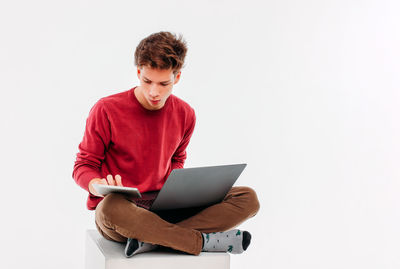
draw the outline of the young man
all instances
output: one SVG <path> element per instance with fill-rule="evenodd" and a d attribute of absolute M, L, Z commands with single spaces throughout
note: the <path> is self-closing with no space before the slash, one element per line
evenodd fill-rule
<path fill-rule="evenodd" d="M 87 119 L 85 132 L 77 154 L 72 175 L 76 183 L 89 192 L 87 203 L 88 209 L 95 210 L 95 221 L 97 229 L 106 239 L 126 243 L 125 254 L 128 258 L 135 254 L 153 249 L 159 245 L 196 255 L 203 251 L 221 251 L 233 253 L 242 253 L 249 246 L 251 237 L 250 233 L 236 229 L 228 231 L 257 213 L 259 209 L 259 203 L 255 191 L 247 187 L 233 187 L 221 203 L 199 209 L 172 210 L 161 213 L 154 213 L 138 206 L 132 199 L 120 194 L 109 194 L 105 198 L 95 191 L 93 184 L 103 184 L 136 187 L 141 193 L 160 190 L 173 169 L 183 168 L 186 157 L 186 150 L 195 126 L 195 112 L 187 103 L 172 94 L 173 86 L 179 82 L 187 48 L 183 40 L 168 32 L 160 32 L 151 35 L 141 41 L 135 52 L 135 62 L 140 85 L 129 90 L 102 98 L 93 106 Z"/>

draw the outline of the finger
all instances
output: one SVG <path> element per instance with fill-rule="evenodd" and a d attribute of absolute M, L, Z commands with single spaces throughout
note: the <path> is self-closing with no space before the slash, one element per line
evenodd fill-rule
<path fill-rule="evenodd" d="M 115 185 L 115 182 L 111 174 L 109 174 L 108 176 L 107 174 L 107 179 L 108 185 Z"/>
<path fill-rule="evenodd" d="M 116 176 L 115 174 L 115 179 L 117 186 L 123 186 L 122 183 L 122 179 L 120 175 L 118 173 Z"/>
<path fill-rule="evenodd" d="M 107 180 L 104 178 L 101 179 L 99 178 L 97 179 L 89 185 L 89 192 L 96 196 L 100 197 L 104 197 L 104 196 L 97 192 L 96 189 L 93 184 L 96 184 L 107 185 Z"/>

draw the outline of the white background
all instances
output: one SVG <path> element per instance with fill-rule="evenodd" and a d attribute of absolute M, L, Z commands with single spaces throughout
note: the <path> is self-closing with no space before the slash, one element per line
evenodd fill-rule
<path fill-rule="evenodd" d="M 86 210 L 86 193 L 72 180 L 72 169 L 90 109 L 99 98 L 130 89 L 137 84 L 132 55 L 139 41 L 153 32 L 166 30 L 185 35 L 189 49 L 181 80 L 174 89 L 174 93 L 191 104 L 196 109 L 197 125 L 189 147 L 186 167 L 246 162 L 248 166 L 236 184 L 256 188 L 262 207 L 258 215 L 240 226 L 253 234 L 253 242 L 245 254 L 231 256 L 231 268 L 317 269 L 324 268 L 400 268 L 400 141 L 400 75 L 400 1 L 350 0 L 196 1 L 2 1 L 0 5 L 0 36 L 1 190 L 0 255 L 3 268 L 83 268 L 85 229 L 94 229 L 94 212 Z"/>

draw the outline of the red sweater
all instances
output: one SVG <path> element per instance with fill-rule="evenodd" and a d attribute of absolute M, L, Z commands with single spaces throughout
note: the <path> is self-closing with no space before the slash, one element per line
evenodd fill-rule
<path fill-rule="evenodd" d="M 136 87 L 129 90 L 102 98 L 94 104 L 87 119 L 83 140 L 79 145 L 79 152 L 77 153 L 72 175 L 77 184 L 88 191 L 89 181 L 94 178 L 105 178 L 108 174 L 121 175 L 123 185 L 129 187 L 136 187 L 141 192 L 160 190 L 173 169 L 178 168 L 183 168 L 186 157 L 186 149 L 194 129 L 196 119 L 194 110 L 186 102 L 171 94 L 162 108 L 154 111 L 145 109 L 139 102 L 133 92 Z M 87 203 L 87 208 L 93 211 L 103 198 L 94 196 L 89 192 Z"/>

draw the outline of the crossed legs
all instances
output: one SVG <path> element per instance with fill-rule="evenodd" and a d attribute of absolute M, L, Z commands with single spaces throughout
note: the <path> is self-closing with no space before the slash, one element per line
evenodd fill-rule
<path fill-rule="evenodd" d="M 259 211 L 259 203 L 255 191 L 248 187 L 232 187 L 222 202 L 202 209 L 192 210 L 177 210 L 155 213 L 139 207 L 125 196 L 120 194 L 111 194 L 106 196 L 98 205 L 96 209 L 95 216 L 96 226 L 99 231 L 106 239 L 120 242 L 126 242 L 128 238 L 134 238 L 140 241 L 172 248 L 178 250 L 191 254 L 197 255 L 201 252 L 202 246 L 202 233 L 220 232 L 228 230 L 235 227 L 249 218 L 254 216 Z"/>

